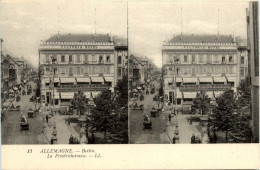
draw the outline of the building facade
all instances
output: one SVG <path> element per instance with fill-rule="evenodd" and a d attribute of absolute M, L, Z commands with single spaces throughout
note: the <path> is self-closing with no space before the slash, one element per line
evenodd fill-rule
<path fill-rule="evenodd" d="M 51 37 L 40 45 L 39 50 L 39 66 L 42 71 L 41 82 L 41 93 L 43 102 L 51 103 L 53 102 L 58 109 L 63 106 L 67 108 L 75 93 L 82 91 L 90 101 L 93 101 L 101 91 L 109 88 L 113 93 L 117 78 L 116 69 L 117 69 L 114 48 L 114 44 L 108 34 L 64 34 L 62 35 L 56 35 Z"/>
<path fill-rule="evenodd" d="M 131 89 L 135 87 L 137 87 L 144 83 L 144 69 L 143 65 L 138 59 L 138 58 L 133 55 L 131 55 L 129 59 L 129 66 L 128 64 L 129 70 L 129 77 L 128 75 L 129 81 L 129 89 Z"/>
<path fill-rule="evenodd" d="M 126 75 L 128 74 L 128 50 L 127 39 L 118 37 L 114 37 L 113 40 L 115 44 L 115 57 L 117 65 L 117 79 L 120 80 Z"/>
<path fill-rule="evenodd" d="M 179 35 L 168 41 L 163 44 L 162 52 L 163 74 L 163 88 L 166 99 L 173 103 L 177 102 L 177 107 L 186 107 L 190 108 L 193 100 L 195 99 L 198 92 L 202 90 L 205 91 L 208 96 L 212 101 L 227 89 L 231 88 L 235 93 L 239 82 L 239 76 L 237 73 L 240 68 L 238 57 L 238 48 L 237 44 L 231 36 L 213 35 Z M 176 97 L 177 101 L 173 101 Z"/>
<path fill-rule="evenodd" d="M 258 20 L 259 22 L 258 13 L 258 2 L 250 2 L 249 5 L 249 9 L 247 9 L 247 21 L 248 45 L 249 69 L 249 73 L 251 80 L 251 109 L 252 121 L 253 141 L 251 142 L 259 142 L 259 31 L 259 25 Z"/>

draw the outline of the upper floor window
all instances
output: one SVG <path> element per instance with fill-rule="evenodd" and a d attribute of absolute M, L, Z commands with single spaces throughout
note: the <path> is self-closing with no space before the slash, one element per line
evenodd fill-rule
<path fill-rule="evenodd" d="M 222 56 L 222 63 L 226 62 L 225 61 L 225 56 Z"/>
<path fill-rule="evenodd" d="M 72 62 L 73 58 L 72 60 L 72 55 L 69 55 L 69 62 Z"/>
<path fill-rule="evenodd" d="M 199 56 L 199 63 L 202 63 L 203 61 L 203 56 Z"/>
<path fill-rule="evenodd" d="M 211 59 L 212 61 L 211 56 L 212 55 L 208 55 L 207 58 L 207 62 L 210 63 L 211 63 Z"/>
<path fill-rule="evenodd" d="M 195 63 L 196 61 L 195 55 L 192 55 L 192 63 Z"/>
<path fill-rule="evenodd" d="M 81 61 L 81 59 L 80 55 L 77 55 L 77 63 L 80 63 Z"/>
<path fill-rule="evenodd" d="M 244 64 L 244 57 L 242 55 L 241 60 L 241 64 Z"/>
<path fill-rule="evenodd" d="M 48 56 L 50 55 L 46 55 L 46 62 L 48 63 L 50 60 L 50 56 L 52 55 Z"/>
<path fill-rule="evenodd" d="M 122 76 L 122 72 L 121 68 L 118 68 L 118 73 L 117 71 L 118 75 L 118 76 Z"/>
<path fill-rule="evenodd" d="M 69 67 L 69 75 L 73 75 L 73 68 L 71 67 Z"/>
<path fill-rule="evenodd" d="M 176 70 L 176 74 L 179 75 L 180 75 L 180 67 L 177 67 Z"/>
<path fill-rule="evenodd" d="M 229 62 L 233 62 L 233 56 L 229 56 Z"/>
<path fill-rule="evenodd" d="M 92 61 L 96 61 L 96 59 L 95 55 L 92 55 Z"/>
<path fill-rule="evenodd" d="M 244 68 L 241 68 L 240 71 L 240 75 L 243 76 L 244 76 Z"/>
<path fill-rule="evenodd" d="M 122 57 L 120 56 L 118 56 L 118 64 L 122 64 Z"/>
<path fill-rule="evenodd" d="M 106 57 L 106 61 L 109 62 L 110 62 L 110 56 L 108 54 Z"/>
<path fill-rule="evenodd" d="M 86 64 L 88 61 L 88 55 L 84 55 L 84 58 Z"/>
<path fill-rule="evenodd" d="M 57 69 L 58 71 L 57 67 L 54 67 L 54 75 L 58 74 L 57 73 Z"/>
<path fill-rule="evenodd" d="M 184 58 L 184 62 L 187 63 L 188 62 L 188 58 L 185 54 Z"/>
<path fill-rule="evenodd" d="M 110 66 L 107 66 L 107 70 L 106 73 L 109 74 L 110 74 Z"/>
<path fill-rule="evenodd" d="M 102 62 L 103 58 L 103 56 L 101 54 L 99 57 L 99 62 Z"/>
<path fill-rule="evenodd" d="M 65 55 L 62 55 L 61 58 L 61 62 L 63 62 L 64 64 L 65 60 Z"/>
<path fill-rule="evenodd" d="M 76 70 L 78 76 L 80 73 L 80 67 L 77 67 Z"/>

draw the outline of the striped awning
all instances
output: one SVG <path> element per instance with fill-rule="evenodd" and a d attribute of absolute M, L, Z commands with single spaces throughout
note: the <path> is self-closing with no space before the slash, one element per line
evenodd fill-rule
<path fill-rule="evenodd" d="M 215 98 L 219 97 L 219 96 L 225 92 L 222 91 L 215 91 L 214 94 Z"/>
<path fill-rule="evenodd" d="M 113 82 L 114 81 L 114 77 L 104 77 L 105 81 L 108 82 Z"/>
<path fill-rule="evenodd" d="M 211 82 L 209 83 L 213 82 L 213 81 L 212 77 L 200 77 L 199 80 L 201 82 Z"/>
<path fill-rule="evenodd" d="M 228 82 L 235 82 L 236 81 L 236 77 L 227 77 Z"/>
<path fill-rule="evenodd" d="M 61 94 L 60 92 L 61 99 L 73 99 L 74 97 L 74 92 L 62 92 Z"/>
<path fill-rule="evenodd" d="M 54 99 L 60 99 L 60 97 L 59 93 L 54 93 Z"/>
<path fill-rule="evenodd" d="M 103 77 L 91 77 L 91 80 L 92 82 L 103 83 L 104 81 Z"/>
<path fill-rule="evenodd" d="M 75 83 L 75 78 L 60 78 L 60 83 Z"/>
<path fill-rule="evenodd" d="M 210 99 L 213 98 L 213 92 L 206 92 L 207 95 Z"/>
<path fill-rule="evenodd" d="M 186 77 L 184 78 L 183 76 L 183 83 L 196 83 L 197 82 L 197 78 L 195 77 L 188 77 L 190 78 Z"/>
<path fill-rule="evenodd" d="M 94 91 L 96 92 L 92 92 L 92 96 L 93 98 L 97 98 L 97 96 L 102 92 L 100 91 Z"/>
<path fill-rule="evenodd" d="M 84 96 L 85 94 L 86 98 L 90 99 L 88 98 L 91 98 L 91 92 L 84 92 Z"/>
<path fill-rule="evenodd" d="M 183 97 L 186 98 L 196 98 L 197 92 L 183 92 Z"/>
<path fill-rule="evenodd" d="M 213 77 L 215 83 L 216 82 L 225 83 L 226 82 L 226 78 L 224 77 Z"/>
<path fill-rule="evenodd" d="M 54 78 L 54 83 L 59 83 L 60 81 L 60 79 L 58 78 Z"/>
<path fill-rule="evenodd" d="M 182 82 L 182 78 L 181 77 L 177 77 L 176 80 L 177 84 L 178 83 Z"/>
<path fill-rule="evenodd" d="M 90 78 L 88 77 L 83 77 L 85 78 L 82 77 L 80 78 L 76 78 L 76 81 L 80 83 L 89 83 L 90 82 Z"/>

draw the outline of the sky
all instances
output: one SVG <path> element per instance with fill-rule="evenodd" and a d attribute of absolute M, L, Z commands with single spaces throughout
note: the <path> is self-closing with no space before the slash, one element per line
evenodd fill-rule
<path fill-rule="evenodd" d="M 4 39 L 3 46 L 3 50 L 4 54 L 9 54 L 18 58 L 22 56 L 37 68 L 38 62 L 38 49 L 41 41 L 50 38 L 50 36 L 58 33 L 62 34 L 73 33 L 95 33 L 95 8 L 96 10 L 96 33 L 107 33 L 118 36 L 127 37 L 127 4 L 125 1 L 109 2 L 106 1 L 98 2 L 82 0 L 0 0 L 0 37 Z"/>
<path fill-rule="evenodd" d="M 162 51 L 161 51 L 163 42 L 171 39 L 175 35 L 182 33 L 183 34 L 218 34 L 218 30 L 221 35 L 233 35 L 246 38 L 246 8 L 248 8 L 249 3 L 245 1 L 215 2 L 201 2 L 173 2 L 169 1 L 165 2 L 154 2 L 129 2 L 129 49 L 130 53 L 139 56 L 151 58 L 157 66 L 161 67 L 162 61 Z"/>

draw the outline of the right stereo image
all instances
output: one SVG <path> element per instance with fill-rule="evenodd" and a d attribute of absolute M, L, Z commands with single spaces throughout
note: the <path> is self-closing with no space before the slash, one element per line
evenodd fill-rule
<path fill-rule="evenodd" d="M 129 28 L 128 32 L 129 50 L 128 76 L 129 84 L 129 138 L 130 144 L 202 144 L 235 143 L 259 143 L 259 79 L 258 2 L 221 2 L 152 2 L 148 3 L 142 2 L 128 2 L 128 20 Z"/>

